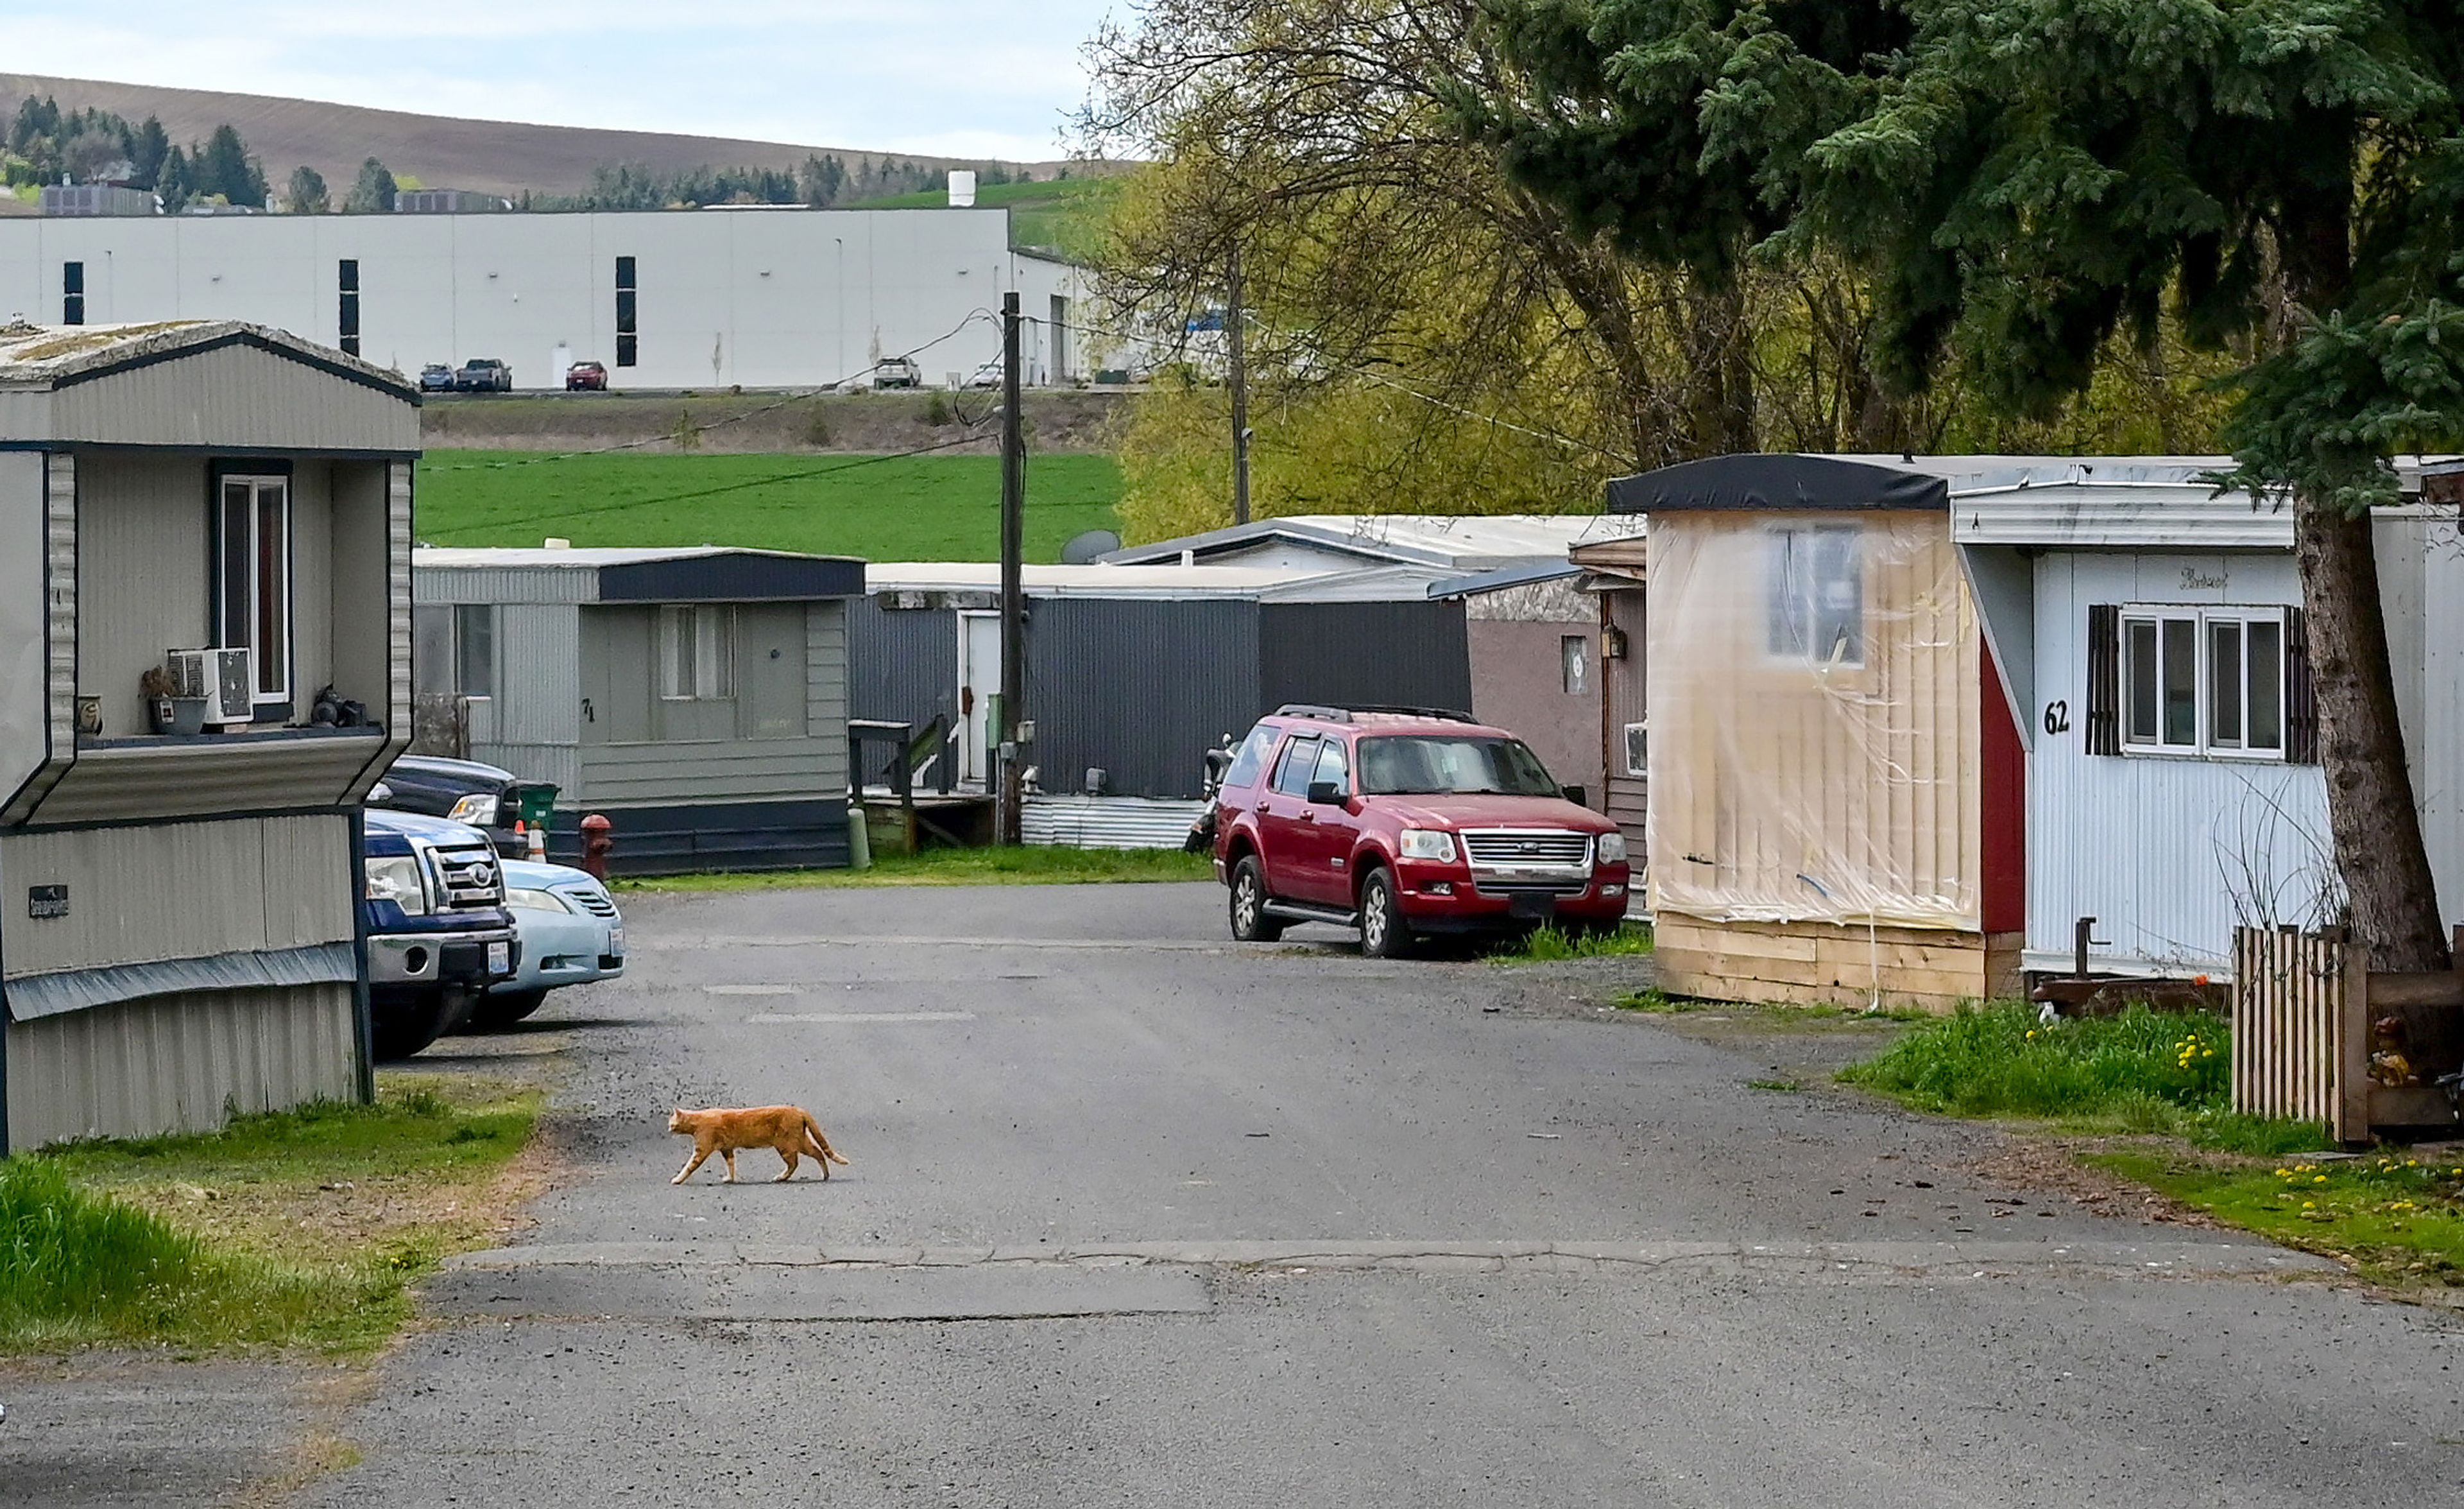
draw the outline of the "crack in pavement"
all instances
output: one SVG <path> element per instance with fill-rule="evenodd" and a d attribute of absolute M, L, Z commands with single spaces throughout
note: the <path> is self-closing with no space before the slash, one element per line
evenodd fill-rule
<path fill-rule="evenodd" d="M 447 1260 L 448 1272 L 489 1273 L 563 1268 L 792 1269 L 836 1272 L 1016 1268 L 1069 1269 L 1308 1267 L 1330 1271 L 1383 1269 L 1428 1272 L 1497 1272 L 1527 1269 L 1561 1273 L 1673 1269 L 1855 1271 L 1920 1276 L 2006 1274 L 2023 1270 L 2087 1271 L 2113 1276 L 2336 1276 L 2344 1271 L 2327 1258 L 2255 1243 L 1993 1242 L 1780 1242 L 1509 1240 L 1258 1240 L 1158 1241 L 1019 1246 L 825 1248 L 794 1244 L 716 1241 L 542 1244 L 469 1254 Z"/>

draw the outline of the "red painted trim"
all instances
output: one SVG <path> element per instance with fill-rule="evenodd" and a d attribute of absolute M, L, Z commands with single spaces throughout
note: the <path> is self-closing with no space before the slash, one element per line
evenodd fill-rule
<path fill-rule="evenodd" d="M 1990 646 L 1979 657 L 1982 665 L 1980 800 L 1982 869 L 1981 920 L 1986 933 L 2024 931 L 2026 915 L 2026 753 Z"/>

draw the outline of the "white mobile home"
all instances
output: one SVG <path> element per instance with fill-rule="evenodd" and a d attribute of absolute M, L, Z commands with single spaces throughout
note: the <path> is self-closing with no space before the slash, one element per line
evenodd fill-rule
<path fill-rule="evenodd" d="M 278 332 L 231 322 L 76 328 L 0 327 L 0 1137 L 18 1149 L 63 1138 L 211 1129 L 227 1115 L 366 1093 L 367 1029 L 359 941 L 358 803 L 408 737 L 410 511 L 418 395 L 397 377 Z M 207 727 L 192 726 L 159 677 L 210 664 L 222 675 L 180 691 Z"/>
<path fill-rule="evenodd" d="M 469 756 L 561 788 L 548 843 L 560 861 L 580 856 L 579 819 L 595 811 L 616 823 L 615 868 L 627 875 L 844 865 L 847 862 L 847 603 L 864 592 L 864 565 L 851 559 L 711 547 L 622 549 L 420 549 L 415 552 L 418 694 L 457 702 Z"/>
<path fill-rule="evenodd" d="M 2203 481 L 2226 461 L 2120 459 L 2049 463 L 1953 492 L 1951 528 L 2027 751 L 2026 968 L 2069 971 L 2080 920 L 2093 918 L 2091 965 L 2103 973 L 2224 976 L 2235 925 L 2320 925 L 2340 906 L 2308 681 L 2291 514 Z M 2454 517 L 2413 507 L 2384 512 L 2374 524 L 2384 598 L 2416 791 L 2445 914 L 2464 916 L 2464 548 Z"/>

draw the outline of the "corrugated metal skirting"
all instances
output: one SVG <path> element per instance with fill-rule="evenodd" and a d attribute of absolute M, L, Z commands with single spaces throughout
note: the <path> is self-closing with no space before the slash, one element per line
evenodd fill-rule
<path fill-rule="evenodd" d="M 1206 805 L 1200 801 L 1150 800 L 1131 797 L 1031 796 L 1025 801 L 1021 814 L 1023 842 L 1032 845 L 1082 848 L 1178 849 Z"/>
<path fill-rule="evenodd" d="M 325 984 L 301 988 L 218 991 L 163 996 L 25 1022 L 0 1023 L 7 1039 L 9 1144 L 15 1151 L 72 1138 L 146 1136 L 219 1129 L 230 1115 L 283 1109 L 317 1099 L 349 1099 L 358 1093 L 353 985 Z"/>

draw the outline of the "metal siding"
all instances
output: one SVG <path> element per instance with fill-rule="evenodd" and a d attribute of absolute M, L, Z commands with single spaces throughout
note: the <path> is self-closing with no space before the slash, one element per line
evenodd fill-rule
<path fill-rule="evenodd" d="M 642 603 L 799 601 L 861 595 L 865 588 L 865 567 L 862 562 L 842 558 L 739 553 L 685 557 L 601 566 L 597 593 L 600 601 Z"/>
<path fill-rule="evenodd" d="M 291 685 L 297 721 L 306 722 L 316 695 L 335 681 L 333 604 L 335 523 L 334 480 L 329 463 L 303 460 L 295 466 L 290 493 L 293 522 Z"/>
<path fill-rule="evenodd" d="M 732 802 L 844 797 L 847 785 L 845 740 L 773 739 L 674 743 L 604 743 L 581 747 L 578 801 L 583 806 Z"/>
<path fill-rule="evenodd" d="M 417 601 L 422 604 L 577 604 L 596 601 L 597 571 L 573 567 L 510 566 L 495 567 L 439 566 L 424 564 L 413 554 Z"/>
<path fill-rule="evenodd" d="M 219 1129 L 231 1109 L 245 1114 L 290 1108 L 316 1099 L 353 1099 L 357 1081 L 353 986 L 330 985 L 172 995 L 0 1026 L 6 1033 L 8 1143 L 19 1151 L 69 1138 L 146 1136 Z"/>
<path fill-rule="evenodd" d="M 332 639 L 330 677 L 341 698 L 363 701 L 371 717 L 391 726 L 393 636 L 389 539 L 390 505 L 386 463 L 339 462 L 331 468 L 332 519 L 328 602 Z"/>
<path fill-rule="evenodd" d="M 2374 521 L 2386 616 L 2416 799 L 2442 912 L 2449 919 L 2464 917 L 2464 531 L 2453 518 L 2380 515 Z"/>
<path fill-rule="evenodd" d="M 615 846 L 609 857 L 611 872 L 620 876 L 655 876 L 715 871 L 763 871 L 810 868 L 845 868 L 848 863 L 848 810 L 843 795 L 825 799 L 610 807 L 604 810 L 612 822 Z M 568 828 L 550 832 L 549 853 L 553 860 L 569 864 L 579 857 L 579 834 Z"/>
<path fill-rule="evenodd" d="M 2028 777 L 2027 948 L 2044 959 L 2070 956 L 2075 919 L 2095 916 L 2101 958 L 2160 967 L 2222 971 L 2229 967 L 2233 925 L 2319 921 L 2312 904 L 2332 873 L 2324 779 L 2319 767 L 2263 762 L 2085 754 L 2085 620 L 2091 604 L 2168 603 L 2255 606 L 2299 602 L 2297 570 L 2289 555 L 2193 556 L 2061 552 L 2036 562 L 2035 705 L 2067 699 L 2073 708 L 2070 732 L 2037 735 Z M 2184 589 L 2183 567 L 2228 582 L 2220 588 Z"/>
<path fill-rule="evenodd" d="M 2127 549 L 2131 548 L 2210 550 L 2243 548 L 2289 551 L 2294 537 L 2290 509 L 2254 507 L 2249 493 L 2216 491 L 2207 484 L 2077 485 L 2057 484 L 1952 497 L 1952 535 L 1961 544 Z"/>
<path fill-rule="evenodd" d="M 1467 711 L 1472 700 L 1465 619 L 1461 601 L 1341 604 L 1269 604 L 1261 606 L 1259 678 L 1265 707 L 1290 701 L 1432 706 Z"/>
<path fill-rule="evenodd" d="M 47 671 L 44 456 L 34 453 L 0 453 L 0 806 L 43 765 L 48 755 L 50 720 Z"/>
<path fill-rule="evenodd" d="M 809 604 L 805 613 L 806 732 L 813 738 L 845 740 L 849 713 L 848 603 L 835 600 Z"/>
<path fill-rule="evenodd" d="M 1195 798 L 1202 782 L 1204 753 L 1225 736 L 1243 733 L 1262 711 L 1254 677 L 1257 605 L 1186 598 L 1157 600 L 1041 599 L 1030 602 L 1027 653 L 1028 708 L 1037 735 L 1034 760 L 1047 792 L 1077 792 L 1089 766 L 1106 770 L 1110 794 L 1168 799 Z M 953 645 L 957 632 L 951 613 L 933 614 Z"/>
<path fill-rule="evenodd" d="M 347 805 L 355 798 L 354 786 L 372 766 L 387 762 L 388 741 L 385 733 L 369 730 L 203 739 L 85 750 L 34 811 L 34 819 L 46 825 L 88 824 Z"/>
<path fill-rule="evenodd" d="M 580 801 L 582 775 L 581 748 L 571 744 L 516 744 L 473 742 L 469 754 L 473 760 L 506 769 L 523 780 L 556 785 L 560 792 L 560 806 L 572 806 Z"/>
<path fill-rule="evenodd" d="M 849 692 L 848 716 L 852 719 L 913 722 L 919 729 L 936 716 L 944 717 L 954 728 L 957 723 L 958 631 L 955 612 L 939 610 L 890 610 L 873 597 L 851 603 L 847 614 Z"/>
<path fill-rule="evenodd" d="M 1203 802 L 1073 795 L 1028 796 L 1022 807 L 1023 841 L 1028 845 L 1094 848 L 1174 850 L 1182 848 L 1193 824 L 1206 810 Z"/>
<path fill-rule="evenodd" d="M 494 744 L 578 744 L 582 735 L 580 678 L 580 609 L 571 606 L 508 603 L 497 608 L 495 628 L 496 693 L 493 700 Z"/>
<path fill-rule="evenodd" d="M 45 629 L 48 655 L 44 675 L 47 756 L 44 770 L 25 786 L 0 816 L 0 823 L 23 820 L 74 761 L 78 611 L 77 486 L 78 472 L 76 458 L 65 454 L 46 456 L 45 488 L 45 587 L 48 608 Z"/>
<path fill-rule="evenodd" d="M 150 730 L 138 682 L 147 669 L 161 666 L 168 649 L 201 647 L 210 642 L 208 469 L 202 456 L 99 455 L 80 457 L 78 496 L 78 601 L 77 680 L 79 695 L 101 698 L 104 734 L 122 738 Z M 314 609 L 295 599 L 298 617 L 311 617 Z"/>
<path fill-rule="evenodd" d="M 70 887 L 69 916 L 39 921 L 11 919 L 3 968 L 10 979 L 88 968 L 288 948 L 352 939 L 356 899 L 348 885 L 348 818 L 333 814 L 21 833 L 2 838 L 11 889 L 54 883 Z"/>
<path fill-rule="evenodd" d="M 1596 605 L 1586 597 L 1574 606 L 1594 613 L 1594 621 L 1475 620 L 1466 625 L 1474 692 L 1469 711 L 1484 721 L 1505 727 L 1522 736 L 1559 783 L 1585 787 L 1589 801 L 1603 801 L 1602 666 L 1597 657 Z M 1572 695 L 1565 690 L 1562 640 L 1571 637 L 1583 641 L 1589 682 Z"/>
<path fill-rule="evenodd" d="M 53 422 L 57 438 L 91 443 L 297 451 L 416 452 L 421 445 L 417 406 L 407 396 L 341 378 L 256 345 L 241 344 L 212 347 L 128 368 L 62 388 L 54 396 Z"/>

